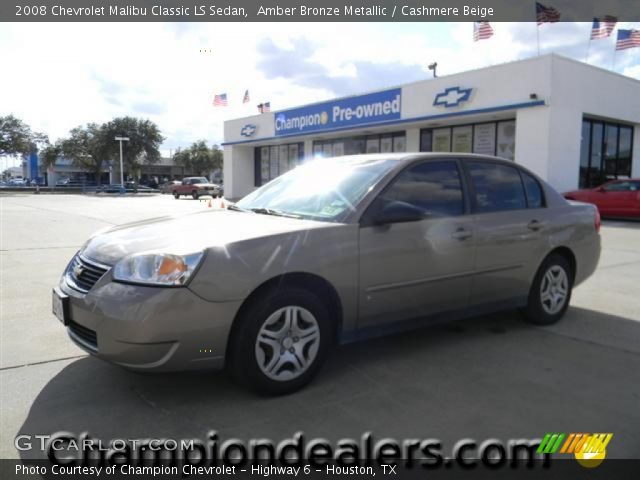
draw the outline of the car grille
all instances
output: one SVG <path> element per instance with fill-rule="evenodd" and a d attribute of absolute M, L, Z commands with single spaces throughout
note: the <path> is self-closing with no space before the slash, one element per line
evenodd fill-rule
<path fill-rule="evenodd" d="M 95 284 L 107 271 L 108 267 L 96 264 L 96 263 L 89 261 L 78 254 L 75 256 L 70 265 L 67 272 L 67 276 L 70 281 L 68 283 L 73 288 L 84 293 L 88 292 Z"/>
<path fill-rule="evenodd" d="M 97 337 L 96 332 L 90 329 L 78 324 L 71 320 L 70 319 L 68 326 L 71 333 L 78 342 L 84 346 L 92 350 L 97 351 Z"/>

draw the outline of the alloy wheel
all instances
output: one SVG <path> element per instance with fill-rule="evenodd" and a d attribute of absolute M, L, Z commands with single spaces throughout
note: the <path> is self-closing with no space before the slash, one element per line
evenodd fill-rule
<path fill-rule="evenodd" d="M 547 314 L 554 315 L 560 311 L 564 306 L 567 300 L 568 294 L 568 277 L 565 269 L 557 265 L 553 265 L 546 272 L 542 280 L 540 288 L 540 298 L 542 307 Z"/>

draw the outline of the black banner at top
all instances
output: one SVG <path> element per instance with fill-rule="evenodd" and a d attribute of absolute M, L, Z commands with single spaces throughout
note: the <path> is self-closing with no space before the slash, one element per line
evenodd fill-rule
<path fill-rule="evenodd" d="M 640 22 L 640 0 L 634 0 L 525 0 L 307 0 L 3 0 L 0 4 L 0 21 L 5 22 L 252 22 L 406 22 L 504 21 L 536 22 L 542 9 L 552 13 L 553 21 L 590 21 L 607 15 L 617 17 L 619 21 Z"/>

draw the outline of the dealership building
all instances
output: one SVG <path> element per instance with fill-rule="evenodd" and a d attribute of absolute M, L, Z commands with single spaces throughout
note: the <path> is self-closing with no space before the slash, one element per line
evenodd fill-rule
<path fill-rule="evenodd" d="M 514 161 L 532 170 L 561 191 L 593 186 L 613 178 L 640 177 L 640 81 L 554 54 L 533 58 L 421 81 L 383 90 L 227 121 L 224 125 L 224 172 L 226 197 L 238 198 L 309 159 L 352 154 L 387 152 L 469 152 L 493 155 Z"/>

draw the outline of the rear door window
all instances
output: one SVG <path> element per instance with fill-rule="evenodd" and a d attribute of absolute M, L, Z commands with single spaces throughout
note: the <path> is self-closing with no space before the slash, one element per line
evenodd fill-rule
<path fill-rule="evenodd" d="M 540 208 L 544 207 L 544 198 L 543 194 L 542 189 L 539 182 L 533 177 L 525 172 L 521 171 L 522 179 L 525 188 L 528 208 Z"/>
<path fill-rule="evenodd" d="M 474 191 L 475 212 L 482 213 L 526 209 L 527 205 L 525 192 L 521 178 L 517 169 L 509 166 L 491 162 L 470 161 L 467 165 Z"/>

